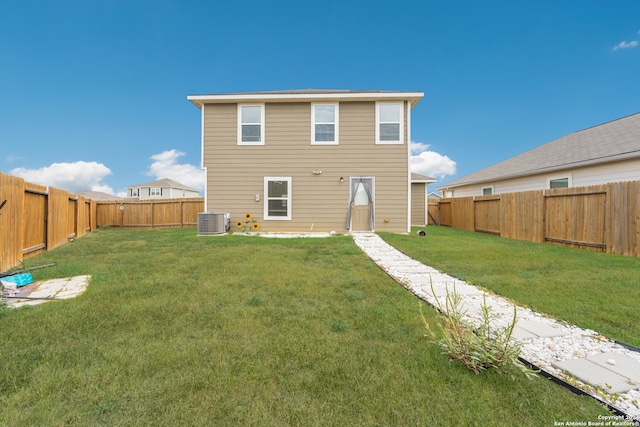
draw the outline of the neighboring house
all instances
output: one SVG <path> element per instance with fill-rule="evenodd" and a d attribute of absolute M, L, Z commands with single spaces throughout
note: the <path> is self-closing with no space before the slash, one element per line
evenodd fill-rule
<path fill-rule="evenodd" d="M 427 185 L 436 182 L 437 179 L 421 175 L 415 173 L 411 173 L 411 220 L 412 225 L 422 226 L 427 224 Z"/>
<path fill-rule="evenodd" d="M 116 200 L 120 199 L 117 196 L 102 192 L 96 191 L 85 191 L 77 193 L 77 195 L 94 200 L 101 201 L 112 200 Z"/>
<path fill-rule="evenodd" d="M 250 213 L 257 221 L 262 232 L 311 232 L 381 230 L 406 233 L 411 229 L 411 182 L 409 163 L 411 111 L 424 95 L 418 92 L 316 90 L 285 91 L 203 95 L 191 95 L 187 98 L 202 111 L 202 165 L 206 172 L 205 210 L 230 213 L 232 225 Z"/>
<path fill-rule="evenodd" d="M 573 133 L 509 159 L 438 187 L 444 197 L 463 197 L 555 188 L 587 186 L 615 182 L 640 180 L 640 113 L 632 115 Z"/>
<path fill-rule="evenodd" d="M 200 196 L 198 190 L 187 186 L 167 178 L 159 180 L 127 187 L 126 190 L 126 197 L 143 200 L 154 199 L 196 198 Z"/>

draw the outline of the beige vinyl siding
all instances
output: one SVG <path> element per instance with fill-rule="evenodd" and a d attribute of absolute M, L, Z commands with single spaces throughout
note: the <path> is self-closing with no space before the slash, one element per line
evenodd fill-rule
<path fill-rule="evenodd" d="M 302 231 L 345 231 L 348 205 L 350 176 L 375 176 L 376 230 L 407 232 L 408 168 L 408 152 L 405 131 L 405 145 L 375 145 L 375 102 L 340 102 L 339 145 L 311 145 L 311 103 L 266 103 L 265 108 L 265 146 L 237 146 L 237 104 L 206 104 L 203 129 L 204 135 L 203 166 L 207 168 L 207 211 L 231 212 L 232 225 L 249 213 L 258 219 L 261 231 L 297 232 Z M 263 220 L 264 194 L 264 177 L 292 177 L 292 220 Z M 314 176 L 315 169 L 323 172 Z M 261 198 L 256 203 L 256 195 Z"/>
<path fill-rule="evenodd" d="M 411 183 L 411 221 L 412 225 L 426 225 L 426 184 L 422 183 Z"/>

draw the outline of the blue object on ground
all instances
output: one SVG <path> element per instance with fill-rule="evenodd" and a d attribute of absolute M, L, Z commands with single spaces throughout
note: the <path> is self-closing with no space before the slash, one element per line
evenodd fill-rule
<path fill-rule="evenodd" d="M 19 287 L 27 285 L 33 283 L 33 279 L 31 273 L 25 273 L 21 274 L 17 274 L 15 275 L 2 277 L 1 281 L 15 283 L 17 287 Z"/>

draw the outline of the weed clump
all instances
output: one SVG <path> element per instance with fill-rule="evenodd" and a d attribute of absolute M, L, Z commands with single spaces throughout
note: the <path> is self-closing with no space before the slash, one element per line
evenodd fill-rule
<path fill-rule="evenodd" d="M 496 317 L 491 307 L 487 305 L 485 296 L 481 309 L 481 318 L 478 326 L 464 317 L 466 313 L 462 306 L 462 299 L 454 289 L 452 293 L 447 290 L 444 306 L 436 297 L 437 307 L 442 314 L 444 323 L 441 329 L 441 339 L 435 332 L 421 312 L 422 321 L 432 342 L 440 346 L 443 354 L 447 355 L 452 359 L 458 361 L 477 374 L 488 369 L 494 369 L 501 374 L 507 374 L 514 378 L 516 373 L 520 372 L 525 374 L 528 378 L 534 377 L 537 371 L 530 369 L 518 359 L 521 349 L 521 344 L 511 340 L 516 321 L 517 310 L 514 303 L 513 319 L 505 326 L 501 327 L 495 325 L 494 321 Z"/>

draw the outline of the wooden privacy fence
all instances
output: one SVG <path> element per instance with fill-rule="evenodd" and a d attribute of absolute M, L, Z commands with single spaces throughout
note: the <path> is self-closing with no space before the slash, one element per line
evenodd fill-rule
<path fill-rule="evenodd" d="M 26 182 L 21 178 L 5 174 L 0 172 L 0 250 L 0 271 L 5 271 L 18 265 L 25 257 L 58 247 L 73 238 L 83 236 L 88 232 L 102 226 L 127 227 L 196 227 L 198 214 L 204 210 L 204 202 L 202 198 L 186 199 L 164 199 L 148 201 L 129 200 L 107 201 L 96 201 L 72 194 L 64 190 Z"/>
<path fill-rule="evenodd" d="M 97 201 L 96 215 L 97 227 L 141 228 L 180 227 L 193 227 L 197 226 L 198 213 L 204 211 L 204 198 L 190 198 L 188 199 L 132 200 L 102 201 Z"/>
<path fill-rule="evenodd" d="M 640 253 L 640 181 L 602 184 L 595 186 L 531 191 L 484 196 L 429 200 L 429 218 L 431 223 L 498 235 L 502 237 L 539 242 L 547 242 L 637 257 Z"/>
<path fill-rule="evenodd" d="M 0 203 L 4 205 L 0 210 L 0 271 L 5 271 L 19 264 L 25 257 L 60 246 L 70 239 L 82 236 L 95 227 L 95 203 L 81 196 L 75 196 L 66 191 L 27 182 L 22 178 L 0 173 Z"/>

